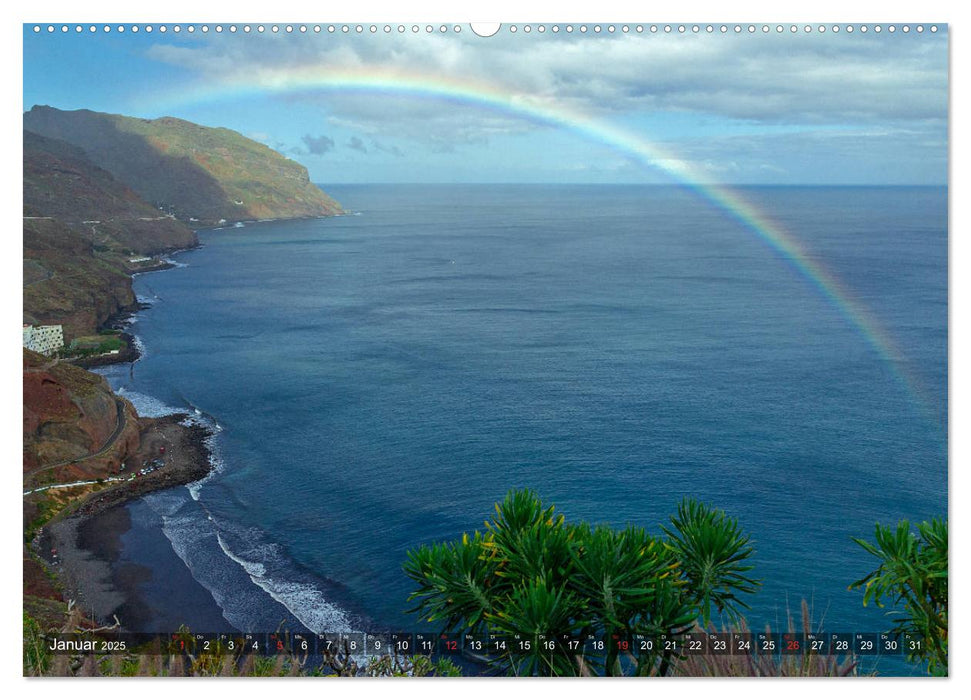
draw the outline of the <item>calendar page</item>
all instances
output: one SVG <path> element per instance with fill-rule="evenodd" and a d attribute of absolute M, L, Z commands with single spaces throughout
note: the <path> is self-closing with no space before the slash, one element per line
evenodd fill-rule
<path fill-rule="evenodd" d="M 415 677 L 928 677 L 948 674 L 949 27 L 947 23 L 719 22 L 26 22 L 23 26 L 23 672 L 24 676 Z"/>

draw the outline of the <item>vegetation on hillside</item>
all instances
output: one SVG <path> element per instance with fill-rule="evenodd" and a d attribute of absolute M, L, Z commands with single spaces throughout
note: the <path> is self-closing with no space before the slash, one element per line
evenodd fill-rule
<path fill-rule="evenodd" d="M 36 106 L 24 115 L 25 128 L 78 146 L 94 162 L 128 185 L 153 206 L 184 220 L 196 220 L 203 224 L 213 224 L 221 220 L 232 221 L 268 218 L 289 218 L 332 215 L 341 211 L 340 205 L 310 182 L 306 168 L 264 145 L 225 128 L 211 128 L 170 117 L 148 120 L 82 110 L 64 111 L 48 107 Z"/>
<path fill-rule="evenodd" d="M 886 601 L 891 605 L 894 625 L 890 633 L 903 637 L 905 653 L 910 660 L 924 662 L 932 675 L 948 675 L 948 529 L 946 520 L 935 519 L 917 525 L 915 534 L 909 522 L 903 519 L 895 528 L 876 524 L 873 543 L 857 538 L 853 540 L 880 561 L 878 568 L 851 585 L 851 589 L 863 588 L 863 605 L 872 602 L 883 608 Z"/>
<path fill-rule="evenodd" d="M 82 358 L 110 353 L 116 351 L 120 353 L 127 346 L 119 331 L 106 331 L 106 332 L 89 336 L 82 336 L 74 338 L 69 344 L 61 348 L 56 354 L 63 358 Z"/>
<path fill-rule="evenodd" d="M 135 304 L 129 272 L 132 255 L 153 254 L 192 246 L 198 243 L 195 234 L 184 224 L 152 207 L 110 173 L 94 164 L 81 149 L 64 142 L 25 131 L 23 159 L 23 318 L 28 323 L 62 325 L 67 339 L 91 334 L 112 315 Z"/>

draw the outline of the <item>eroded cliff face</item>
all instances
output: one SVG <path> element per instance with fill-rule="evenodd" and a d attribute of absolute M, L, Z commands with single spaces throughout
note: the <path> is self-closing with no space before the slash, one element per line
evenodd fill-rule
<path fill-rule="evenodd" d="M 195 234 L 188 226 L 145 202 L 123 182 L 91 161 L 79 147 L 24 130 L 23 185 L 23 207 L 25 217 L 45 217 L 57 219 L 73 229 L 108 257 L 112 252 L 124 257 L 133 254 L 150 255 L 194 246 L 198 242 Z"/>
<path fill-rule="evenodd" d="M 77 336 L 91 334 L 112 315 L 122 309 L 134 308 L 136 301 L 131 285 L 130 275 L 120 264 L 96 253 L 92 243 L 60 221 L 49 219 L 25 219 L 23 223 L 23 263 L 24 271 L 23 306 L 24 322 L 36 324 L 58 324 L 64 326 L 65 341 Z"/>
<path fill-rule="evenodd" d="M 139 442 L 138 416 L 130 402 L 115 396 L 103 377 L 65 363 L 55 363 L 47 357 L 23 349 L 23 428 L 24 432 L 23 465 L 25 476 L 44 466 L 65 462 L 64 466 L 54 469 L 46 480 L 70 480 L 74 478 L 97 478 L 118 471 L 121 464 L 138 450 Z M 107 444 L 104 454 L 85 459 L 89 455 L 98 452 Z"/>

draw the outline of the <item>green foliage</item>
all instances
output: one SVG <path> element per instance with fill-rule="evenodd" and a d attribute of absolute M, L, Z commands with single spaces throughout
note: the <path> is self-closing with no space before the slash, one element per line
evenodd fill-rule
<path fill-rule="evenodd" d="M 106 354 L 114 350 L 123 351 L 127 346 L 122 338 L 115 333 L 107 333 L 98 335 L 76 338 L 68 345 L 61 348 L 55 352 L 56 356 L 64 358 L 84 358 Z"/>
<path fill-rule="evenodd" d="M 139 666 L 140 666 L 138 658 L 129 656 L 123 659 L 121 662 L 118 674 L 119 676 L 128 677 L 132 677 L 139 674 Z"/>
<path fill-rule="evenodd" d="M 56 515 L 60 511 L 62 507 L 52 500 L 41 495 L 37 502 L 37 510 L 36 515 L 24 529 L 24 541 L 29 544 L 36 536 L 40 529 Z"/>
<path fill-rule="evenodd" d="M 254 677 L 268 677 L 280 675 L 277 665 L 277 659 L 273 657 L 260 657 L 258 656 L 253 659 L 252 671 L 248 674 Z"/>
<path fill-rule="evenodd" d="M 411 675 L 415 677 L 429 677 L 433 676 L 442 677 L 458 677 L 462 676 L 461 669 L 454 664 L 450 659 L 444 658 L 440 658 L 433 660 L 429 657 L 425 656 L 417 656 L 411 658 L 412 669 Z"/>
<path fill-rule="evenodd" d="M 23 616 L 23 676 L 37 676 L 46 675 L 51 668 L 52 655 L 49 649 L 45 646 L 41 628 L 38 622 L 24 611 Z"/>
<path fill-rule="evenodd" d="M 736 592 L 754 593 L 760 584 L 744 574 L 754 569 L 743 562 L 755 551 L 749 544 L 749 537 L 743 535 L 737 523 L 720 510 L 713 510 L 688 498 L 679 504 L 676 516 L 670 518 L 674 529 L 662 528 L 668 538 L 701 611 L 703 625 L 708 626 L 711 622 L 712 606 L 720 613 L 728 613 L 731 618 L 737 620 L 740 615 L 739 607 L 749 607 L 736 596 Z"/>
<path fill-rule="evenodd" d="M 734 520 L 704 505 L 685 499 L 662 540 L 633 525 L 620 530 L 584 523 L 570 524 L 529 490 L 510 491 L 483 532 L 465 534 L 459 542 L 423 545 L 409 552 L 403 570 L 418 586 L 408 599 L 417 603 L 411 611 L 449 631 L 497 634 L 530 644 L 527 654 L 502 654 L 492 662 L 509 673 L 520 675 L 602 675 L 667 673 L 672 659 L 662 655 L 633 657 L 611 644 L 595 655 L 567 647 L 565 640 L 593 636 L 628 640 L 632 634 L 679 634 L 692 628 L 701 617 L 707 623 L 713 609 L 735 615 L 740 604 L 737 594 L 755 592 L 758 583 L 744 575 L 751 567 L 743 563 L 753 551 Z"/>
<path fill-rule="evenodd" d="M 923 641 L 917 649 L 905 649 L 910 659 L 927 663 L 929 673 L 936 675 L 947 675 L 948 622 L 947 617 L 948 595 L 948 528 L 946 520 L 935 519 L 917 524 L 917 535 L 912 532 L 910 523 L 905 520 L 899 522 L 896 527 L 875 525 L 874 544 L 859 538 L 852 539 L 880 561 L 880 565 L 866 576 L 850 585 L 850 589 L 863 588 L 865 607 L 870 601 L 883 608 L 885 599 L 894 609 L 890 614 L 895 615 L 893 633 L 899 635 L 908 634 Z"/>

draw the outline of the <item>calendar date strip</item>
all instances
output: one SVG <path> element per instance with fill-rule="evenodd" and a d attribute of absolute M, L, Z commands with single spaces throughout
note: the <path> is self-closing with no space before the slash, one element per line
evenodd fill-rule
<path fill-rule="evenodd" d="M 485 657 L 518 656 L 538 653 L 597 655 L 614 651 L 636 655 L 784 655 L 811 654 L 835 656 L 856 655 L 907 655 L 920 653 L 925 640 L 917 636 L 853 632 L 785 633 L 714 633 L 694 632 L 677 635 L 619 635 L 574 637 L 545 635 L 439 634 L 428 632 L 361 633 L 355 632 L 314 633 L 280 632 L 252 633 L 178 633 L 160 634 L 100 632 L 96 634 L 74 633 L 45 633 L 42 641 L 49 652 L 60 654 L 238 654 L 315 656 L 349 654 L 363 657 L 467 654 Z"/>

